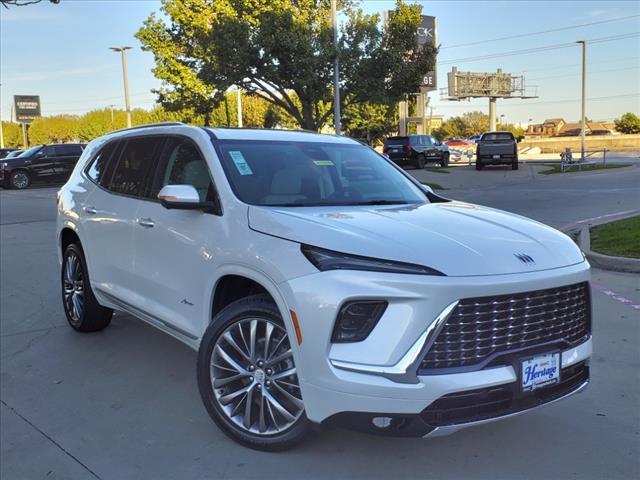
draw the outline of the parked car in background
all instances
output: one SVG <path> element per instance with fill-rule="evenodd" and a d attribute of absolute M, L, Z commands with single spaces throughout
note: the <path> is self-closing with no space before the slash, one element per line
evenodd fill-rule
<path fill-rule="evenodd" d="M 507 131 L 499 131 L 497 132 L 488 132 L 483 134 L 477 146 L 476 153 L 476 169 L 481 170 L 486 165 L 511 165 L 513 170 L 518 169 L 518 153 L 517 142 L 512 133 Z"/>
<path fill-rule="evenodd" d="M 448 166 L 450 155 L 449 148 L 433 137 L 429 135 L 421 135 L 414 135 L 389 137 L 384 141 L 383 153 L 396 163 L 401 164 L 408 164 L 420 169 L 424 168 L 427 163 L 432 162 L 436 163 L 444 167 Z"/>
<path fill-rule="evenodd" d="M 59 183 L 67 180 L 85 148 L 85 144 L 51 144 L 34 146 L 14 158 L 3 158 L 0 162 L 0 184 L 6 188 L 25 189 L 33 183 Z"/>
<path fill-rule="evenodd" d="M 13 158 L 18 156 L 24 152 L 24 150 L 15 150 L 10 152 L 3 158 Z"/>
<path fill-rule="evenodd" d="M 9 155 L 12 152 L 19 150 L 18 148 L 1 148 L 0 151 L 0 159 L 2 159 Z"/>
<path fill-rule="evenodd" d="M 482 135 L 483 134 L 476 134 L 478 135 L 473 135 L 468 138 L 467 141 L 473 143 L 473 144 L 477 144 L 479 141 Z"/>
<path fill-rule="evenodd" d="M 373 150 L 349 138 L 298 131 L 205 128 L 166 124 L 122 130 L 92 141 L 57 198 L 56 248 L 60 265 L 60 296 L 69 326 L 80 332 L 94 332 L 109 327 L 114 308 L 136 316 L 197 350 L 197 379 L 202 401 L 213 420 L 229 437 L 252 448 L 277 451 L 294 445 L 316 424 L 348 427 L 389 436 L 436 436 L 519 414 L 572 395 L 587 387 L 592 346 L 589 265 L 574 241 L 557 230 L 512 213 L 442 198 Z M 121 327 L 88 343 L 100 349 L 129 330 Z M 104 388 L 102 401 L 109 405 L 119 395 Z M 539 415 L 535 433 L 555 419 Z M 90 349 L 85 357 L 76 362 L 93 362 Z M 170 388 L 150 394 L 171 396 Z M 67 348 L 71 340 L 66 337 L 59 348 Z M 529 434 L 523 422 L 521 439 Z"/>
<path fill-rule="evenodd" d="M 447 146 L 451 148 L 455 148 L 461 150 L 465 150 L 467 146 L 468 147 L 472 146 L 473 142 L 458 138 L 449 138 L 444 141 L 444 142 Z"/>

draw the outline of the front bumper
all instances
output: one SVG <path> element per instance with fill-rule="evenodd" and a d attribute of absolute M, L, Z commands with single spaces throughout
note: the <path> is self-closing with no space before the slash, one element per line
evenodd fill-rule
<path fill-rule="evenodd" d="M 584 262 L 569 267 L 523 274 L 476 277 L 436 277 L 344 271 L 324 272 L 297 278 L 280 284 L 281 291 L 289 308 L 296 312 L 303 340 L 294 352 L 307 418 L 318 423 L 332 423 L 338 414 L 357 414 L 371 421 L 371 414 L 383 413 L 392 417 L 418 415 L 440 398 L 449 394 L 517 383 L 517 375 L 513 366 L 502 366 L 473 371 L 436 375 L 418 376 L 415 366 L 416 346 L 421 348 L 435 319 L 452 304 L 461 299 L 558 287 L 589 280 L 589 264 Z M 347 344 L 332 344 L 330 338 L 337 312 L 344 302 L 356 299 L 386 299 L 390 305 L 371 334 L 362 342 Z M 590 340 L 562 352 L 562 369 L 590 359 L 592 349 Z M 440 432 L 446 431 L 445 427 L 438 427 Z"/>

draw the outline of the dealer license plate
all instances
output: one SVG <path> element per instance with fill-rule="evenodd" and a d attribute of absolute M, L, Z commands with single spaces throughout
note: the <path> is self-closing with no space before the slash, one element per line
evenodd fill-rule
<path fill-rule="evenodd" d="M 493 155 L 494 160 L 495 159 L 499 159 L 500 157 L 500 155 Z"/>
<path fill-rule="evenodd" d="M 558 383 L 560 380 L 561 356 L 560 352 L 555 352 L 535 356 L 521 361 L 521 386 L 523 391 L 531 391 Z"/>

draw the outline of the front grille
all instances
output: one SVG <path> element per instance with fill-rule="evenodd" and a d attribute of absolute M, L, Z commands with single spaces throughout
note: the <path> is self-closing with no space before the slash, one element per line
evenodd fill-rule
<path fill-rule="evenodd" d="M 422 374 L 426 370 L 480 367 L 504 354 L 554 342 L 563 342 L 569 347 L 580 343 L 590 334 L 591 322 L 591 312 L 589 286 L 587 281 L 569 286 L 505 295 L 467 299 L 461 300 L 451 314 L 419 366 Z"/>
<path fill-rule="evenodd" d="M 515 413 L 535 407 L 563 397 L 575 391 L 589 380 L 589 368 L 586 362 L 581 362 L 561 370 L 560 382 L 552 386 L 540 388 L 531 392 L 520 392 L 517 382 L 504 385 L 450 394 L 442 397 L 434 402 L 422 412 L 421 416 L 426 423 L 433 427 L 453 425 L 479 421 Z"/>

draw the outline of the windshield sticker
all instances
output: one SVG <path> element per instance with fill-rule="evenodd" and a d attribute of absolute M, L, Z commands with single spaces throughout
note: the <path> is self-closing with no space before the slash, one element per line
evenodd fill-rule
<path fill-rule="evenodd" d="M 239 173 L 244 176 L 249 175 L 254 175 L 249 165 L 243 155 L 240 151 L 229 151 L 229 154 L 233 161 Z"/>
<path fill-rule="evenodd" d="M 334 166 L 334 163 L 330 160 L 313 160 L 314 164 L 318 166 Z"/>

